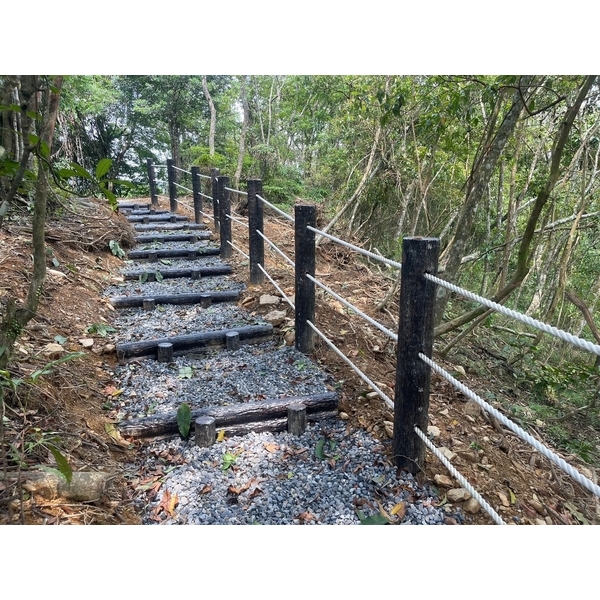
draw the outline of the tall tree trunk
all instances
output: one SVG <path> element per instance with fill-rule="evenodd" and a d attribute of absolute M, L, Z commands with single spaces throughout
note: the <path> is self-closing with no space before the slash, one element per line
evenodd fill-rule
<path fill-rule="evenodd" d="M 239 182 L 242 172 L 244 156 L 245 156 L 245 145 L 246 137 L 249 125 L 250 116 L 249 107 L 247 96 L 247 91 L 246 87 L 248 76 L 243 76 L 241 80 L 241 88 L 240 92 L 243 111 L 243 119 L 240 137 L 238 159 L 237 167 L 234 176 L 234 187 L 239 190 Z"/>
<path fill-rule="evenodd" d="M 43 127 L 40 137 L 42 143 L 38 158 L 38 174 L 35 195 L 32 227 L 33 271 L 26 299 L 21 307 L 18 307 L 13 297 L 8 299 L 3 319 L 0 325 L 0 347 L 3 351 L 0 355 L 0 369 L 4 369 L 10 359 L 15 342 L 25 325 L 35 316 L 43 290 L 46 274 L 45 228 L 49 169 L 49 150 L 45 157 L 44 144 L 51 149 L 59 103 L 60 92 L 63 77 L 55 77 L 47 92 L 48 102 Z"/>
<path fill-rule="evenodd" d="M 209 153 L 210 157 L 213 157 L 215 153 L 215 141 L 216 119 L 216 109 L 208 88 L 207 81 L 207 76 L 203 74 L 202 79 L 202 83 L 204 94 L 209 105 L 210 113 L 209 145 Z"/>
<path fill-rule="evenodd" d="M 492 301 L 499 303 L 505 300 L 521 283 L 529 272 L 530 249 L 539 218 L 544 207 L 556 185 L 560 172 L 560 165 L 564 150 L 576 116 L 595 81 L 597 76 L 588 76 L 581 85 L 574 103 L 567 111 L 555 138 L 551 154 L 551 163 L 549 176 L 543 188 L 539 191 L 525 229 L 518 252 L 516 269 L 510 281 L 493 296 Z M 471 321 L 487 310 L 485 307 L 480 307 L 472 311 L 435 328 L 434 335 L 440 335 L 453 330 Z"/>
<path fill-rule="evenodd" d="M 467 253 L 467 247 L 474 229 L 477 210 L 486 191 L 493 172 L 506 144 L 514 130 L 525 105 L 525 100 L 534 78 L 529 76 L 521 77 L 518 88 L 514 94 L 512 104 L 495 134 L 493 132 L 495 125 L 497 110 L 492 114 L 481 156 L 473 167 L 468 183 L 466 197 L 456 224 L 454 236 L 450 245 L 445 250 L 445 260 L 444 277 L 450 281 L 455 280 L 463 258 Z M 436 302 L 435 323 L 439 324 L 442 319 L 450 296 L 447 290 L 440 288 L 438 297 Z"/>

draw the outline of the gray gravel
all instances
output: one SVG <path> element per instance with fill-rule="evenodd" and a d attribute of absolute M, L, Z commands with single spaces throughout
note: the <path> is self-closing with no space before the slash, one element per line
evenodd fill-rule
<path fill-rule="evenodd" d="M 118 296 L 143 296 L 147 297 L 153 295 L 185 293 L 197 293 L 215 291 L 237 290 L 242 291 L 246 286 L 242 283 L 234 281 L 228 276 L 218 276 L 214 277 L 206 277 L 195 280 L 190 278 L 181 278 L 165 279 L 162 281 L 140 283 L 139 280 L 128 280 L 120 284 L 110 286 L 104 290 L 104 294 L 109 297 Z"/>
<path fill-rule="evenodd" d="M 217 256 L 204 256 L 191 260 L 180 258 L 159 259 L 157 262 L 151 262 L 147 260 L 138 260 L 140 261 L 128 260 L 124 262 L 123 274 L 130 272 L 135 272 L 144 270 L 151 271 L 167 269 L 200 268 L 206 266 L 221 266 L 227 264 Z"/>
<path fill-rule="evenodd" d="M 323 393 L 331 389 L 333 381 L 306 357 L 291 347 L 278 347 L 274 340 L 263 344 L 243 345 L 237 352 L 214 351 L 177 357 L 169 364 L 160 363 L 152 359 L 141 360 L 118 368 L 114 376 L 118 386 L 123 392 L 114 404 L 121 418 L 137 418 L 159 413 L 176 412 L 181 403 L 186 402 L 193 409 L 216 405 L 220 406 L 271 398 Z"/>
<path fill-rule="evenodd" d="M 188 305 L 184 306 L 164 305 L 157 306 L 154 311 L 145 311 L 140 308 L 133 308 L 120 310 L 112 325 L 120 331 L 114 338 L 121 342 L 127 342 L 193 333 L 209 330 L 220 330 L 240 326 L 266 324 L 264 320 L 258 317 L 253 317 L 233 304 L 223 303 L 204 308 L 197 305 Z"/>
<path fill-rule="evenodd" d="M 200 240 L 195 243 L 177 241 L 159 242 L 144 243 L 136 245 L 136 250 L 155 250 L 178 249 L 184 249 L 187 251 L 196 250 L 196 251 L 207 248 L 218 248 L 219 246 L 208 240 Z"/>
<path fill-rule="evenodd" d="M 139 446 L 137 463 L 129 470 L 136 502 L 145 523 L 186 524 L 358 524 L 363 519 L 385 514 L 395 524 L 463 523 L 463 516 L 453 507 L 439 505 L 437 489 L 419 485 L 409 474 L 398 474 L 391 462 L 390 442 L 379 442 L 363 429 L 353 429 L 340 419 L 328 419 L 308 426 L 304 434 L 296 437 L 286 433 L 255 433 L 225 439 L 206 449 L 179 437 L 145 442 Z M 185 401 L 192 409 L 325 392 L 335 389 L 337 383 L 296 349 L 273 342 L 243 346 L 235 352 L 215 351 L 178 357 L 167 365 L 148 358 L 116 367 L 113 384 L 122 392 L 112 400 L 110 417 L 125 420 L 174 411 Z M 119 311 L 111 341 L 122 342 L 263 323 L 235 305 L 220 303 L 205 309 L 195 306 L 160 306 L 150 313 L 136 308 Z M 106 296 L 130 294 L 142 295 L 243 288 L 227 276 L 213 278 L 173 280 L 140 284 L 137 280 L 106 288 Z M 217 256 L 192 261 L 169 259 L 167 268 L 222 264 Z M 160 268 L 161 264 L 127 261 L 126 269 Z M 177 242 L 176 247 L 190 246 Z"/>
<path fill-rule="evenodd" d="M 295 437 L 287 433 L 253 433 L 242 437 L 236 436 L 208 448 L 200 448 L 178 439 L 154 443 L 148 450 L 143 465 L 145 472 L 166 473 L 158 494 L 142 494 L 137 501 L 139 506 L 144 508 L 144 523 L 192 524 L 359 524 L 361 519 L 380 514 L 381 508 L 395 524 L 441 524 L 452 522 L 461 523 L 463 518 L 452 509 L 437 506 L 436 491 L 428 486 L 420 487 L 411 475 L 404 473 L 399 477 L 387 456 L 388 450 L 363 430 L 347 428 L 344 423 L 336 419 L 310 425 L 302 436 Z M 316 448 L 322 439 L 326 450 L 323 459 L 316 456 Z M 178 504 L 170 515 L 163 507 L 170 500 Z"/>

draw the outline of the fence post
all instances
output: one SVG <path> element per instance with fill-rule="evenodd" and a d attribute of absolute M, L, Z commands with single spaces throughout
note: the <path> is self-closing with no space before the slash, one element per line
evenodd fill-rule
<path fill-rule="evenodd" d="M 221 258 L 229 258 L 232 253 L 232 248 L 228 242 L 232 242 L 232 230 L 231 221 L 226 215 L 231 214 L 230 197 L 230 192 L 224 188 L 229 187 L 230 178 L 225 176 L 220 176 L 217 178 L 218 190 L 220 233 L 220 243 L 221 241 L 220 254 Z"/>
<path fill-rule="evenodd" d="M 264 239 L 257 232 L 263 233 L 264 229 L 263 218 L 263 203 L 256 198 L 257 194 L 262 196 L 262 180 L 247 180 L 248 204 L 249 228 L 249 246 L 250 284 L 260 284 L 264 283 L 264 274 L 259 267 L 260 264 L 264 269 Z"/>
<path fill-rule="evenodd" d="M 158 206 L 158 201 L 156 181 L 155 170 L 152 161 L 149 157 L 146 161 L 147 167 L 150 190 L 151 202 L 152 207 Z"/>
<path fill-rule="evenodd" d="M 305 354 L 311 354 L 314 350 L 314 332 L 307 322 L 309 320 L 314 323 L 315 307 L 315 284 L 304 276 L 308 274 L 314 277 L 316 264 L 315 251 L 315 233 L 307 229 L 307 226 L 316 227 L 316 209 L 314 205 L 297 205 L 295 207 L 295 338 L 295 346 L 297 350 Z"/>
<path fill-rule="evenodd" d="M 419 352 L 431 357 L 433 342 L 433 332 L 436 285 L 424 278 L 424 273 L 437 274 L 439 247 L 438 238 L 404 238 L 402 265 L 395 396 L 393 449 L 396 466 L 400 469 L 416 474 L 423 468 L 425 456 L 425 445 L 414 432 L 415 425 L 423 432 L 427 435 L 430 380 L 430 368 L 418 356 Z"/>
<path fill-rule="evenodd" d="M 176 176 L 176 172 L 174 168 L 174 163 L 173 159 L 167 159 L 167 171 L 169 191 L 170 203 L 170 211 L 174 213 L 177 212 L 177 201 Z"/>
<path fill-rule="evenodd" d="M 213 210 L 214 226 L 215 233 L 219 233 L 220 229 L 219 217 L 218 198 L 218 190 L 217 179 L 219 175 L 219 169 L 211 168 L 210 173 L 212 189 L 211 190 L 213 206 Z"/>
<path fill-rule="evenodd" d="M 200 170 L 198 166 L 191 166 L 194 210 L 195 223 L 200 225 L 201 221 L 202 198 L 200 195 L 201 189 Z"/>

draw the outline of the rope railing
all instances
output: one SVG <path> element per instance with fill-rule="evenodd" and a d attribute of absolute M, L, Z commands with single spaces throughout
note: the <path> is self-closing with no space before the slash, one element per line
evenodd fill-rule
<path fill-rule="evenodd" d="M 267 201 L 262 195 L 262 183 L 258 180 L 248 180 L 248 192 L 229 188 L 229 177 L 218 177 L 213 184 L 213 197 L 198 192 L 197 179 L 194 183 L 196 205 L 200 197 L 211 200 L 215 209 L 215 227 L 221 226 L 221 256 L 225 258 L 231 251 L 224 252 L 223 248 L 233 248 L 249 261 L 252 282 L 261 284 L 263 275 L 274 287 L 295 313 L 296 347 L 300 352 L 311 353 L 314 349 L 313 337 L 317 337 L 384 401 L 395 414 L 393 449 L 396 466 L 414 473 L 423 468 L 426 449 L 432 452 L 497 525 L 505 522 L 425 435 L 428 415 L 430 371 L 435 371 L 515 434 L 564 471 L 588 491 L 600 497 L 600 487 L 487 403 L 431 360 L 433 336 L 427 329 L 432 324 L 433 305 L 435 298 L 435 283 L 476 302 L 600 356 L 600 346 L 589 342 L 474 294 L 430 274 L 437 273 L 437 258 L 439 254 L 439 241 L 431 238 L 404 238 L 402 263 L 381 256 L 316 228 L 316 212 L 313 205 L 295 205 L 293 217 Z M 399 329 L 397 334 L 338 294 L 315 276 L 315 236 L 322 236 L 372 260 L 402 271 Z M 393 400 L 364 372 L 347 357 L 314 323 L 314 287 L 320 288 L 349 310 L 398 344 L 396 386 Z M 276 213 L 294 224 L 296 251 L 293 260 L 263 233 L 263 205 L 269 207 Z M 264 267 L 264 242 L 296 272 L 295 302 L 290 298 Z M 226 192 L 248 195 L 250 210 L 249 222 L 236 217 Z M 250 229 L 249 255 L 231 241 L 231 221 Z M 178 183 L 180 188 L 193 192 Z M 414 307 L 405 313 L 406 306 Z M 261 279 L 252 279 L 257 273 Z"/>
<path fill-rule="evenodd" d="M 191 172 L 173 165 L 173 168 L 181 172 L 182 172 L 186 173 L 190 175 L 192 174 Z"/>
<path fill-rule="evenodd" d="M 266 199 L 261 196 L 257 194 L 256 197 L 265 204 L 285 218 L 293 223 L 295 222 L 295 219 L 290 215 L 286 213 L 266 200 Z"/>
<path fill-rule="evenodd" d="M 332 351 L 348 365 L 351 369 L 381 397 L 388 406 L 389 408 L 394 409 L 394 402 L 361 370 L 340 351 L 311 321 L 307 320 L 307 323 L 311 328 L 326 344 Z"/>
<path fill-rule="evenodd" d="M 469 388 L 456 379 L 439 365 L 423 354 L 419 352 L 419 358 L 466 396 L 471 399 L 514 433 L 528 443 L 549 460 L 559 467 L 568 474 L 581 485 L 596 495 L 600 497 L 600 487 L 582 474 L 553 452 L 501 413 L 486 402 Z"/>
<path fill-rule="evenodd" d="M 526 315 L 508 308 L 457 286 L 437 277 L 426 273 L 425 277 L 429 280 L 437 284 L 463 296 L 468 299 L 479 303 L 500 313 L 513 318 L 523 323 L 531 326 L 571 344 L 600 356 L 600 345 L 595 344 L 552 326 L 532 318 Z"/>
<path fill-rule="evenodd" d="M 260 263 L 258 266 L 262 272 L 269 280 L 290 306 L 295 311 L 295 306 L 289 298 L 273 278 L 269 274 L 263 267 Z"/>
<path fill-rule="evenodd" d="M 309 226 L 308 229 L 319 235 L 323 236 L 341 245 L 357 252 L 369 258 L 381 262 L 397 269 L 402 269 L 402 264 L 387 258 L 381 256 L 359 247 L 320 230 Z"/>
<path fill-rule="evenodd" d="M 332 290 L 324 284 L 309 274 L 306 274 L 306 277 L 340 302 L 345 306 L 356 313 L 357 315 L 361 317 L 367 322 L 375 327 L 392 339 L 397 342 L 398 338 L 398 335 L 388 329 L 383 325 L 366 314 Z"/>
<path fill-rule="evenodd" d="M 479 504 L 484 511 L 493 519 L 496 524 L 501 525 L 507 525 L 504 521 L 482 496 L 477 492 L 464 476 L 461 475 L 450 462 L 441 452 L 426 436 L 419 428 L 415 427 L 414 431 L 434 455 L 438 458 L 451 474 L 471 495 Z"/>
<path fill-rule="evenodd" d="M 198 175 L 200 178 L 209 179 L 209 180 L 213 178 L 212 177 L 207 175 L 201 174 L 199 173 Z"/>
<path fill-rule="evenodd" d="M 229 214 L 226 214 L 225 216 L 232 221 L 247 228 L 250 226 L 248 224 L 233 216 Z"/>
<path fill-rule="evenodd" d="M 249 259 L 249 255 L 248 255 L 237 246 L 230 241 L 228 239 L 227 242 L 231 247 L 237 251 L 247 259 Z"/>
<path fill-rule="evenodd" d="M 235 193 L 248 196 L 247 192 L 227 187 L 224 187 L 225 190 Z"/>
<path fill-rule="evenodd" d="M 174 184 L 180 188 L 181 188 L 193 194 L 193 190 L 186 187 L 176 182 L 173 182 Z"/>
<path fill-rule="evenodd" d="M 264 239 L 271 248 L 275 251 L 295 270 L 295 263 L 284 253 L 268 238 L 260 231 L 256 230 L 259 236 Z"/>

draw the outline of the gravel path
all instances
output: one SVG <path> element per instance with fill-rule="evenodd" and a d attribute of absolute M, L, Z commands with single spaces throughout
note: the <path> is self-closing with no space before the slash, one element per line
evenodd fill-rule
<path fill-rule="evenodd" d="M 391 441 L 380 442 L 362 429 L 355 429 L 339 418 L 311 422 L 303 435 L 265 432 L 223 438 L 208 449 L 195 446 L 193 436 L 186 440 L 179 436 L 142 442 L 136 464 L 129 470 L 137 507 L 141 510 L 144 523 L 183 524 L 359 524 L 361 520 L 410 524 L 463 523 L 463 516 L 453 508 L 440 506 L 436 488 L 418 484 L 410 474 L 398 474 L 389 458 Z M 336 383 L 302 353 L 275 341 L 243 346 L 237 351 L 212 351 L 179 357 L 166 365 L 152 359 L 136 360 L 115 368 L 114 379 L 119 392 L 112 401 L 112 414 L 122 421 L 175 412 L 184 401 L 193 409 L 328 392 L 336 389 Z M 121 310 L 113 323 L 117 331 L 111 337 L 117 343 L 265 323 L 237 306 L 221 302 L 205 309 L 196 305 L 162 306 L 151 312 L 135 309 Z M 198 279 L 178 279 L 150 282 L 131 281 L 107 288 L 105 295 L 176 293 L 245 287 L 225 276 Z M 171 260 L 169 267 L 198 266 L 200 261 Z M 127 262 L 125 270 L 148 267 L 148 262 Z M 206 264 L 223 264 L 218 257 L 209 257 Z"/>

